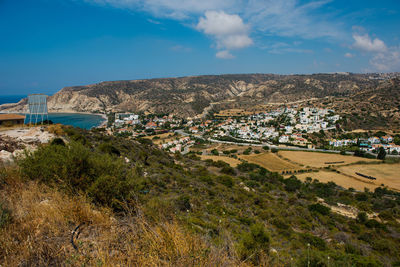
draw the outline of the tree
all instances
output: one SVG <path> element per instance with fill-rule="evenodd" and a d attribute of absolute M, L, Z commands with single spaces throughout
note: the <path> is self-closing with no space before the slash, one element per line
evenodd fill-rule
<path fill-rule="evenodd" d="M 386 152 L 384 148 L 382 147 L 380 148 L 379 149 L 379 153 L 378 151 L 377 159 L 384 160 L 386 156 Z"/>
<path fill-rule="evenodd" d="M 368 218 L 367 214 L 365 213 L 367 212 L 359 212 L 357 216 L 357 221 L 360 223 L 365 224 L 367 222 Z"/>
<path fill-rule="evenodd" d="M 214 155 L 218 156 L 219 154 L 218 150 L 217 149 L 213 149 L 212 151 L 211 149 L 211 153 Z"/>

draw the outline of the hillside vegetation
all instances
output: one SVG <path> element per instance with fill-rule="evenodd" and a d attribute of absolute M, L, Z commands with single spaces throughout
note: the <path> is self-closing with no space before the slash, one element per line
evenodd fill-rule
<path fill-rule="evenodd" d="M 16 165 L 3 167 L 0 172 L 0 262 L 1 266 L 34 265 L 97 265 L 104 266 L 127 265 L 153 266 L 157 265 L 178 266 L 245 266 L 249 265 L 280 266 L 307 266 L 308 258 L 311 266 L 327 266 L 329 257 L 329 266 L 395 266 L 400 264 L 400 194 L 379 187 L 373 192 L 358 192 L 341 189 L 333 183 L 324 184 L 308 179 L 304 183 L 293 176 L 286 179 L 255 164 L 243 163 L 234 168 L 223 162 L 201 161 L 194 155 L 182 156 L 178 154 L 173 157 L 158 149 L 147 139 L 136 141 L 104 135 L 100 130 L 86 131 L 64 126 L 59 138 L 18 160 Z M 354 219 L 337 214 L 331 209 L 339 203 L 349 205 L 359 210 L 358 217 Z"/>

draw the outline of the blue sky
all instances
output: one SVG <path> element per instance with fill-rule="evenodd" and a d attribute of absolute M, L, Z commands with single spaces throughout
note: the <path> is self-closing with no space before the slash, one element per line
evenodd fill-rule
<path fill-rule="evenodd" d="M 400 0 L 350 0 L 324 0 L 316 1 L 292 0 L 97 0 L 0 0 L 0 94 L 7 95 L 43 92 L 52 94 L 65 86 L 89 84 L 109 80 L 122 80 L 224 73 L 276 73 L 281 74 L 335 72 L 385 72 L 400 71 Z"/>

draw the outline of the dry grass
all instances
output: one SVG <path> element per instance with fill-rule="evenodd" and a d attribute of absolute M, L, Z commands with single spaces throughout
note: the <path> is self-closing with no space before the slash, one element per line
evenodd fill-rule
<path fill-rule="evenodd" d="M 152 143 L 159 145 L 157 144 L 167 143 L 167 142 L 176 140 L 176 138 L 180 138 L 182 136 L 178 135 L 174 135 L 174 133 L 165 133 L 161 134 L 149 136 L 143 137 L 147 139 L 150 139 L 154 142 Z M 159 137 L 161 139 L 154 139 L 155 137 Z"/>
<path fill-rule="evenodd" d="M 353 188 L 360 191 L 364 191 L 364 188 L 372 189 L 379 187 L 366 179 L 362 180 L 363 178 L 357 179 L 341 174 L 335 172 L 329 171 L 320 171 L 318 172 L 298 174 L 296 176 L 299 180 L 305 181 L 307 177 L 311 177 L 312 179 L 316 179 L 320 181 L 325 183 L 329 182 L 333 182 L 338 185 L 342 186 L 344 188 Z"/>
<path fill-rule="evenodd" d="M 361 161 L 372 162 L 380 162 L 374 159 L 369 159 L 351 156 L 342 155 L 338 154 L 324 153 L 313 152 L 297 151 L 279 151 L 279 155 L 291 161 L 301 165 L 313 167 L 317 168 L 326 167 L 329 165 L 344 165 Z M 343 163 L 337 164 L 324 164 L 327 162 L 340 162 L 343 161 Z"/>
<path fill-rule="evenodd" d="M 109 210 L 96 208 L 87 201 L 84 196 L 71 197 L 42 185 L 32 182 L 28 184 L 18 181 L 16 172 L 12 175 L 8 174 L 7 187 L 0 190 L 0 195 L 3 203 L 11 212 L 13 220 L 0 229 L 0 266 L 58 266 L 65 265 L 80 266 L 84 265 L 121 266 L 244 266 L 247 265 L 237 260 L 233 249 L 224 249 L 232 246 L 227 244 L 222 251 L 210 245 L 207 241 L 181 227 L 177 221 L 170 221 L 151 225 L 136 211 L 127 211 L 127 215 L 123 217 L 114 217 Z M 73 248 L 71 241 L 72 232 L 77 225 L 81 225 L 79 235 L 74 238 L 77 249 Z"/>
<path fill-rule="evenodd" d="M 225 109 L 227 110 L 222 110 L 218 113 L 214 115 L 224 117 L 235 116 L 243 116 L 250 115 L 254 114 L 254 112 L 250 112 L 243 109 Z"/>
<path fill-rule="evenodd" d="M 340 167 L 338 170 L 343 173 L 347 175 L 361 179 L 366 179 L 354 174 L 357 172 L 377 178 L 377 180 L 373 180 L 375 187 L 380 186 L 383 184 L 388 187 L 392 189 L 400 191 L 400 164 L 370 164 L 366 165 L 353 165 Z"/>
<path fill-rule="evenodd" d="M 223 156 L 204 155 L 203 155 L 201 155 L 201 160 L 213 159 L 211 160 L 216 161 L 220 160 L 223 161 L 227 163 L 232 167 L 236 167 L 237 165 L 241 163 L 241 161 L 237 159 L 229 157 Z"/>
<path fill-rule="evenodd" d="M 50 125 L 47 127 L 47 131 L 50 133 L 52 133 L 58 136 L 60 136 L 64 135 L 63 125 L 61 124 L 52 124 L 54 125 Z"/>
<path fill-rule="evenodd" d="M 294 164 L 284 160 L 280 158 L 273 153 L 268 152 L 266 153 L 255 154 L 249 155 L 240 155 L 239 158 L 243 159 L 251 163 L 254 163 L 259 165 L 273 172 L 278 172 L 290 170 L 292 170 L 290 171 L 302 169 L 300 166 Z"/>

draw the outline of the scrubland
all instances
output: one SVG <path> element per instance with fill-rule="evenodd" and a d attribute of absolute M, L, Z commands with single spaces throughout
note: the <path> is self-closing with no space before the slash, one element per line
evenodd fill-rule
<path fill-rule="evenodd" d="M 255 163 L 240 163 L 235 168 L 222 161 L 202 160 L 194 153 L 170 155 L 160 150 L 147 139 L 130 140 L 105 135 L 101 130 L 87 131 L 65 127 L 57 132 L 58 138 L 17 160 L 14 165 L 0 168 L 0 265 L 7 266 L 87 265 L 93 266 L 308 266 L 327 266 L 329 257 L 329 266 L 397 266 L 400 262 L 400 193 L 381 187 L 372 190 L 358 191 L 338 187 L 334 182 L 324 183 L 308 178 L 302 182 L 293 175 L 286 178 Z M 330 207 L 349 206 L 358 215 L 347 217 Z M 372 218 L 365 214 L 376 214 Z"/>

